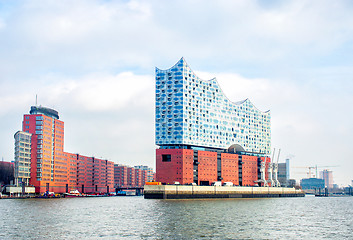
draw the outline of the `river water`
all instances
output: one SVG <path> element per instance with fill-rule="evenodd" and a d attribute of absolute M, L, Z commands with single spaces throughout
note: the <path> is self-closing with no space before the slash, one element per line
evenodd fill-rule
<path fill-rule="evenodd" d="M 353 197 L 340 197 L 316 198 L 311 195 L 304 198 L 241 199 L 223 200 L 146 200 L 141 197 L 76 198 L 72 199 L 0 199 L 0 239 L 143 239 L 353 239 Z"/>

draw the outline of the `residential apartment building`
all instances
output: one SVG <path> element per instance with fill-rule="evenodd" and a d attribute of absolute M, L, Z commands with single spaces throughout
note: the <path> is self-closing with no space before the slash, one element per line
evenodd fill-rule
<path fill-rule="evenodd" d="M 15 140 L 14 169 L 15 185 L 20 186 L 23 184 L 26 186 L 30 185 L 29 184 L 31 172 L 31 138 L 32 134 L 25 132 L 21 131 L 17 131 L 14 136 Z"/>
<path fill-rule="evenodd" d="M 30 171 L 30 177 L 27 184 L 35 186 L 36 193 L 42 193 L 48 191 L 58 193 L 64 193 L 69 191 L 75 189 L 88 193 L 99 192 L 108 192 L 114 189 L 114 163 L 110 161 L 64 152 L 64 122 L 59 119 L 58 111 L 40 106 L 32 106 L 29 114 L 24 115 L 22 127 L 22 132 L 15 133 L 15 159 L 19 156 L 15 172 L 19 174 L 24 172 L 22 170 Z M 30 146 L 30 167 L 24 168 L 19 164 L 28 163 L 28 146 Z M 30 135 L 30 142 L 23 142 L 24 135 L 29 140 Z M 27 158 L 21 158 L 21 153 L 26 154 Z M 24 145 L 21 149 L 21 140 Z"/>

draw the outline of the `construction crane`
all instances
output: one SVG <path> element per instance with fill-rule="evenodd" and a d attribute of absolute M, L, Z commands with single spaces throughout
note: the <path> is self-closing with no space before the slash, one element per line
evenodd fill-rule
<path fill-rule="evenodd" d="M 339 167 L 339 165 L 329 166 L 319 166 L 317 165 L 313 166 L 295 166 L 291 168 L 304 168 L 309 170 L 306 173 L 308 178 L 318 178 L 318 168 L 328 168 Z M 314 170 L 316 171 L 313 171 Z"/>
<path fill-rule="evenodd" d="M 316 177 L 318 177 L 318 168 L 330 168 L 339 167 L 339 165 L 329 166 L 322 166 L 314 165 L 316 166 L 311 168 L 314 168 L 316 171 Z"/>
<path fill-rule="evenodd" d="M 305 172 L 307 175 L 307 178 L 311 178 L 316 176 L 312 176 L 312 169 L 316 167 L 299 166 L 294 166 L 291 168 L 302 168 L 307 169 L 309 170 Z M 304 172 L 300 172 L 300 173 L 304 173 Z"/>

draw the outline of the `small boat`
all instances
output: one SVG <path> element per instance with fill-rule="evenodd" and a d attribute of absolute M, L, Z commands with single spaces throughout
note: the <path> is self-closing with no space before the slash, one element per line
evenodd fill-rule
<path fill-rule="evenodd" d="M 76 189 L 77 190 L 72 190 L 68 193 L 64 193 L 63 196 L 66 197 L 70 198 L 77 197 L 84 197 L 84 195 L 83 195 Z"/>

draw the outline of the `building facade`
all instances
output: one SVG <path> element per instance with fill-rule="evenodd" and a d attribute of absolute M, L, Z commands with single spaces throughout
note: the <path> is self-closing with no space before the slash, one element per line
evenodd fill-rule
<path fill-rule="evenodd" d="M 156 145 L 163 147 L 179 145 L 199 146 L 203 147 L 221 149 L 226 149 L 235 144 L 240 145 L 245 151 L 265 154 L 269 154 L 271 146 L 270 111 L 260 112 L 248 99 L 238 102 L 231 102 L 224 94 L 215 78 L 207 81 L 199 79 L 182 57 L 174 66 L 167 70 L 163 70 L 156 68 L 156 127 Z"/>
<path fill-rule="evenodd" d="M 36 187 L 36 192 L 43 192 L 47 191 L 60 192 L 65 192 L 67 181 L 67 160 L 64 156 L 63 150 L 64 138 L 64 123 L 59 120 L 59 116 L 57 111 L 44 107 L 32 106 L 29 114 L 24 115 L 22 131 L 32 134 L 31 143 L 31 176 L 29 184 Z"/>
<path fill-rule="evenodd" d="M 39 106 L 32 106 L 29 114 L 24 115 L 22 127 L 23 131 L 15 134 L 15 159 L 17 155 L 21 158 L 21 151 L 28 156 L 28 143 L 23 143 L 26 148 L 21 148 L 21 143 L 20 136 L 30 136 L 30 168 L 30 172 L 29 185 L 33 185 L 36 189 L 36 193 L 43 193 L 48 191 L 58 193 L 64 193 L 76 189 L 85 193 L 108 192 L 114 188 L 114 163 L 110 161 L 64 152 L 64 122 L 60 120 L 58 112 L 52 109 Z M 20 165 L 17 172 L 21 173 Z M 19 158 L 19 163 L 24 162 Z M 20 148 L 16 148 L 17 144 Z"/>
<path fill-rule="evenodd" d="M 271 119 L 269 111 L 261 112 L 247 99 L 239 102 L 232 102 L 223 93 L 216 79 L 206 80 L 199 79 L 182 57 L 174 66 L 166 70 L 156 69 L 156 107 L 155 116 L 156 138 L 155 142 L 159 147 L 156 151 L 156 180 L 166 184 L 172 184 L 176 182 L 183 184 L 197 183 L 199 185 L 209 185 L 216 181 L 226 182 L 230 181 L 237 185 L 246 186 L 253 186 L 260 183 L 260 163 L 265 162 L 267 170 L 270 159 L 269 155 L 271 147 Z M 268 176 L 263 176 L 267 178 L 263 182 L 268 181 Z"/>
<path fill-rule="evenodd" d="M 300 183 L 300 185 L 302 188 L 303 189 L 324 189 L 325 187 L 325 181 L 323 179 L 313 178 L 308 178 L 306 179 L 302 179 Z"/>
<path fill-rule="evenodd" d="M 147 175 L 147 180 L 145 181 L 149 182 L 152 182 L 154 179 L 154 173 L 153 169 L 147 166 L 141 165 L 137 165 L 139 166 L 134 166 L 135 169 L 138 169 L 145 170 Z"/>
<path fill-rule="evenodd" d="M 143 165 L 132 167 L 128 166 L 119 164 L 115 164 L 114 167 L 114 186 L 117 188 L 142 188 L 149 179 L 153 180 L 154 174 L 153 170 L 147 166 L 141 166 Z"/>
<path fill-rule="evenodd" d="M 328 188 L 332 189 L 333 187 L 333 176 L 332 171 L 326 169 L 322 171 L 320 171 L 320 177 L 322 180 L 323 178 L 325 182 L 325 186 Z"/>
<path fill-rule="evenodd" d="M 281 185 L 281 186 L 285 187 L 288 186 L 288 181 L 290 178 L 289 160 L 287 158 L 285 163 L 278 163 L 278 179 Z"/>
<path fill-rule="evenodd" d="M 29 185 L 31 170 L 31 138 L 32 134 L 26 132 L 20 131 L 19 131 L 14 134 L 15 142 L 14 169 L 15 185 L 20 186 L 24 185 L 27 186 Z"/>
<path fill-rule="evenodd" d="M 9 184 L 13 184 L 14 178 L 14 162 L 12 162 L 2 161 L 4 160 L 0 161 L 0 186 Z"/>

